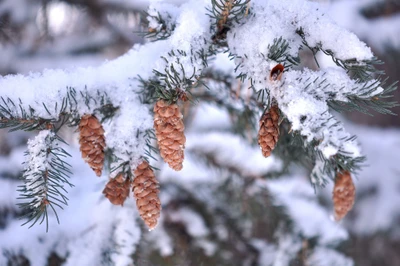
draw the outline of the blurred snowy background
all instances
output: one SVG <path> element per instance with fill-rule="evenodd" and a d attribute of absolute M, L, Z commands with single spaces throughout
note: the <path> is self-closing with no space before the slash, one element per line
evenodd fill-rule
<path fill-rule="evenodd" d="M 21 165 L 29 133 L 0 131 L 0 265 L 129 265 L 129 258 L 133 256 L 136 265 L 336 265 L 385 266 L 400 265 L 400 125 L 400 117 L 394 116 L 349 114 L 343 119 L 350 132 L 357 135 L 368 161 L 356 179 L 357 199 L 353 210 L 339 225 L 331 220 L 331 184 L 315 193 L 309 183 L 307 170 L 294 165 L 287 167 L 277 157 L 263 158 L 258 148 L 233 133 L 235 125 L 227 111 L 211 104 L 201 104 L 186 109 L 187 140 L 188 154 L 182 171 L 178 173 L 172 171 L 159 161 L 154 164 L 161 169 L 156 174 L 161 183 L 161 197 L 163 212 L 158 228 L 150 233 L 143 229 L 131 200 L 122 207 L 112 205 L 100 194 L 108 178 L 97 178 L 80 157 L 76 135 L 72 130 L 63 132 L 63 136 L 68 142 L 74 174 L 71 181 L 76 187 L 69 189 L 69 207 L 59 212 L 61 224 L 56 224 L 54 218 L 47 234 L 42 226 L 21 227 L 20 212 L 16 206 Z M 0 75 L 41 71 L 46 68 L 71 68 L 95 66 L 124 54 L 135 44 L 144 42 L 141 34 L 141 12 L 149 5 L 147 0 L 0 0 Z M 387 73 L 392 81 L 400 80 L 400 0 L 326 0 L 320 1 L 326 13 L 340 25 L 352 31 L 370 46 L 374 52 L 386 65 L 378 66 Z M 218 57 L 215 63 L 231 71 L 229 63 Z M 400 101 L 400 93 L 396 91 L 396 99 Z M 328 65 L 331 61 L 320 59 Z M 399 107 L 393 112 L 400 113 Z"/>

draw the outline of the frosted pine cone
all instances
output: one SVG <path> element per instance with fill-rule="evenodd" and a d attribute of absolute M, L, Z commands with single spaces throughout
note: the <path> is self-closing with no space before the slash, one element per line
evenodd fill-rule
<path fill-rule="evenodd" d="M 136 169 L 134 172 L 135 177 L 133 183 L 133 191 L 139 213 L 141 217 L 150 230 L 155 228 L 161 211 L 161 205 L 160 200 L 158 196 L 159 191 L 158 187 L 158 183 L 155 176 L 153 171 L 147 162 L 143 161 Z"/>
<path fill-rule="evenodd" d="M 131 187 L 131 183 L 129 179 L 124 177 L 124 174 L 120 173 L 114 178 L 109 180 L 109 181 L 103 191 L 103 195 L 104 194 L 106 198 L 108 198 L 111 203 L 115 205 L 119 205 L 123 206 L 123 204 L 126 199 L 129 195 L 130 187 Z"/>
<path fill-rule="evenodd" d="M 163 100 L 159 100 L 154 107 L 154 127 L 160 151 L 160 154 L 164 161 L 168 163 L 171 168 L 177 171 L 181 170 L 183 166 L 182 165 L 184 158 L 184 148 L 186 140 L 184 133 L 184 129 L 183 116 L 177 104 L 169 104 Z"/>
<path fill-rule="evenodd" d="M 350 174 L 347 170 L 343 172 L 338 172 L 335 181 L 333 192 L 334 214 L 335 220 L 338 221 L 342 219 L 352 208 L 354 203 L 355 197 L 355 188 Z"/>
<path fill-rule="evenodd" d="M 275 147 L 279 137 L 279 109 L 277 105 L 274 105 L 270 107 L 269 111 L 264 113 L 264 114 L 260 120 L 260 126 L 258 134 L 258 142 L 261 148 L 263 156 L 266 157 L 270 156 L 272 151 Z"/>
<path fill-rule="evenodd" d="M 83 116 L 82 115 L 79 125 L 80 136 L 79 137 L 80 148 L 82 155 L 82 157 L 89 165 L 95 172 L 97 176 L 101 176 L 104 160 L 104 155 L 105 143 L 104 130 L 101 124 L 97 118 L 92 115 L 88 114 Z"/>

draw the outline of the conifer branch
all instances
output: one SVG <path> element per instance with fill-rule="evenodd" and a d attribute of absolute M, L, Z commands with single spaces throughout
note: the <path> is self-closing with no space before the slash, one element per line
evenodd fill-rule
<path fill-rule="evenodd" d="M 382 114 L 397 115 L 389 109 L 399 106 L 399 103 L 395 101 L 387 101 L 386 99 L 393 97 L 392 93 L 397 89 L 397 82 L 395 82 L 386 87 L 381 87 L 386 83 L 386 79 L 382 82 L 376 81 L 375 83 L 367 87 L 367 83 L 364 86 L 366 93 L 356 94 L 350 94 L 346 96 L 347 101 L 343 101 L 335 100 L 328 101 L 328 105 L 335 110 L 339 112 L 350 111 L 356 111 L 371 115 L 370 109 Z"/>
<path fill-rule="evenodd" d="M 289 53 L 290 45 L 289 47 L 289 42 L 281 37 L 277 38 L 275 38 L 272 44 L 273 45 L 268 45 L 268 53 L 266 57 L 269 61 L 270 60 L 274 61 L 278 63 L 283 63 L 286 70 L 289 70 L 291 67 L 296 66 L 300 64 L 300 60 L 299 56 L 295 57 L 294 57 Z M 264 57 L 266 56 L 262 54 L 263 58 Z"/>
<path fill-rule="evenodd" d="M 355 157 L 340 150 L 336 155 L 326 158 L 317 147 L 321 142 L 315 139 L 309 142 L 299 133 L 291 131 L 290 124 L 286 119 L 280 124 L 281 136 L 275 152 L 285 163 L 284 169 L 288 168 L 290 164 L 294 162 L 303 166 L 307 169 L 313 170 L 310 177 L 312 185 L 316 188 L 318 186 L 324 186 L 334 179 L 337 172 L 341 169 L 355 173 L 363 167 L 366 159 L 364 156 L 357 156 Z M 356 138 L 353 136 L 346 141 L 352 141 Z"/>
<path fill-rule="evenodd" d="M 56 136 L 57 132 L 63 125 L 76 126 L 84 115 L 96 117 L 99 128 L 109 120 L 100 131 L 101 145 L 105 149 L 104 131 L 108 127 L 107 136 L 112 144 L 108 149 L 111 175 L 123 173 L 130 178 L 139 160 L 158 159 L 154 154 L 158 151 L 153 145 L 155 139 L 164 146 L 165 159 L 179 157 L 179 165 L 174 168 L 182 168 L 183 154 L 171 158 L 171 150 L 182 151 L 186 140 L 183 133 L 184 126 L 179 107 L 175 104 L 180 101 L 197 100 L 210 101 L 228 110 L 233 122 L 233 130 L 253 143 L 257 140 L 257 125 L 262 113 L 273 104 L 277 104 L 276 110 L 290 123 L 294 131 L 284 130 L 283 141 L 277 142 L 278 135 L 274 134 L 274 147 L 290 146 L 292 150 L 283 150 L 291 161 L 304 161 L 314 168 L 311 179 L 314 185 L 322 185 L 339 170 L 354 172 L 361 166 L 364 159 L 360 154 L 356 141 L 330 113 L 329 107 L 338 110 L 346 109 L 368 112 L 370 108 L 387 115 L 397 102 L 383 102 L 395 88 L 395 84 L 382 88 L 385 82 L 380 79 L 381 72 L 374 67 L 380 63 L 360 41 L 355 42 L 363 60 L 352 59 L 351 48 L 342 53 L 326 40 L 315 41 L 315 36 L 300 27 L 299 14 L 269 1 L 254 1 L 249 14 L 249 0 L 212 0 L 208 16 L 195 10 L 181 10 L 181 13 L 168 14 L 169 6 L 160 12 L 152 10 L 147 13 L 149 32 L 145 35 L 154 41 L 163 40 L 160 45 L 152 43 L 132 49 L 131 53 L 94 71 L 78 71 L 71 73 L 61 73 L 63 85 L 51 90 L 52 95 L 44 102 L 36 96 L 24 103 L 11 95 L 0 98 L 0 128 L 10 128 L 14 130 L 42 130 L 38 138 L 31 142 L 28 151 L 23 198 L 32 200 L 22 205 L 26 209 L 34 209 L 28 216 L 28 222 L 36 223 L 39 219 L 47 219 L 47 207 L 62 206 L 54 199 L 59 197 L 62 204 L 66 204 L 66 197 L 61 193 L 68 182 L 66 178 L 69 171 L 61 156 L 67 153 L 56 145 L 63 141 Z M 326 53 L 340 67 L 340 71 L 327 71 L 295 70 L 291 67 L 300 63 L 298 51 L 307 46 L 315 57 L 318 52 Z M 211 57 L 223 50 L 236 62 L 235 75 L 223 73 L 208 67 Z M 65 87 L 70 77 L 89 74 L 91 78 L 111 71 L 115 66 L 122 73 L 116 82 L 106 78 L 98 82 L 78 82 L 79 88 Z M 154 102 L 158 102 L 158 137 L 149 126 Z M 305 2 L 305 8 L 300 12 L 311 11 L 320 18 L 309 27 L 317 24 L 333 26 L 331 21 L 321 19 L 322 15 L 314 10 L 314 6 Z M 32 80 L 47 82 L 53 73 L 20 78 L 26 85 Z M 183 18 L 200 27 L 199 32 L 191 32 L 181 23 L 172 20 Z M 155 64 L 144 64 L 137 68 L 137 62 L 154 54 Z M 12 78 L 1 83 L 6 88 L 11 88 L 20 81 Z M 42 159 L 42 168 L 31 168 L 30 163 L 35 163 L 34 156 Z M 87 141 L 95 147 L 93 132 L 88 132 Z M 140 123 L 133 122 L 127 123 L 137 112 Z M 343 33 L 344 39 L 354 36 L 337 29 L 336 34 Z M 274 130 L 279 131 L 279 119 L 274 119 Z M 103 167 L 103 160 L 95 160 L 98 170 Z M 41 149 L 34 148 L 40 140 L 44 143 Z M 260 33 L 261 42 L 254 38 L 253 33 Z M 276 25 L 285 25 L 285 35 Z M 179 126 L 179 134 L 169 134 Z M 260 26 L 266 32 L 253 31 Z M 37 84 L 38 91 L 48 89 Z M 135 71 L 125 71 L 128 66 L 132 66 Z M 88 143 L 87 150 L 94 150 Z M 212 162 L 212 156 L 204 156 Z M 294 154 L 304 159 L 293 158 Z M 171 126 L 178 121 L 176 128 Z"/>
<path fill-rule="evenodd" d="M 24 200 L 19 205 L 26 214 L 22 217 L 27 219 L 26 224 L 31 223 L 30 228 L 38 222 L 41 224 L 45 221 L 46 225 L 46 231 L 48 231 L 49 215 L 49 210 L 52 210 L 58 222 L 59 220 L 56 209 L 57 208 L 63 209 L 63 205 L 67 205 L 68 198 L 66 196 L 67 191 L 64 186 L 73 186 L 68 180 L 71 173 L 69 164 L 64 159 L 71 156 L 59 145 L 63 142 L 54 132 L 48 130 L 44 130 L 39 132 L 38 136 L 28 142 L 28 149 L 26 156 L 25 168 L 22 177 L 24 185 L 20 186 L 21 195 L 19 199 Z"/>
<path fill-rule="evenodd" d="M 141 12 L 141 22 L 142 26 L 146 31 L 140 34 L 152 41 L 156 41 L 168 39 L 170 37 L 176 26 L 169 14 L 163 14 L 167 17 L 163 17 L 163 15 L 158 12 L 154 10 L 146 11 Z"/>
<path fill-rule="evenodd" d="M 226 35 L 233 23 L 237 23 L 246 16 L 247 16 L 249 12 L 248 5 L 251 0 L 212 0 L 212 8 L 208 9 L 210 18 L 214 20 L 213 26 L 215 29 L 215 33 L 212 38 L 215 42 L 219 42 L 223 41 L 226 37 Z"/>
<path fill-rule="evenodd" d="M 346 59 L 338 58 L 333 51 L 324 48 L 322 43 L 318 43 L 317 45 L 313 47 L 308 44 L 306 35 L 302 27 L 296 30 L 296 32 L 301 38 L 304 46 L 308 48 L 313 54 L 316 63 L 319 68 L 318 60 L 316 58 L 316 54 L 320 51 L 327 55 L 331 57 L 332 61 L 338 66 L 349 72 L 352 78 L 363 83 L 372 79 L 377 75 L 381 75 L 384 73 L 376 69 L 374 65 L 379 65 L 383 64 L 383 62 L 374 57 L 372 58 L 360 61 L 354 58 L 350 59 Z"/>

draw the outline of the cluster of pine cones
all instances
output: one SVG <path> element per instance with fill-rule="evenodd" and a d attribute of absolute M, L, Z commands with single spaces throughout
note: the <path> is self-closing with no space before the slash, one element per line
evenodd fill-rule
<path fill-rule="evenodd" d="M 140 216 L 151 230 L 156 227 L 161 210 L 161 204 L 158 196 L 159 188 L 154 172 L 147 161 L 143 160 L 131 174 L 120 172 L 115 178 L 111 178 L 102 192 L 112 204 L 122 205 L 132 190 Z M 185 141 L 183 117 L 177 104 L 168 102 L 164 100 L 158 100 L 154 107 L 154 126 L 161 157 L 173 169 L 177 171 L 181 170 L 183 166 Z M 81 117 L 79 126 L 80 136 L 79 140 L 81 153 L 83 158 L 95 172 L 97 176 L 101 175 L 103 167 L 105 143 L 104 130 L 99 120 L 94 115 L 88 114 Z M 258 142 L 264 157 L 270 156 L 278 141 L 280 131 L 279 130 L 280 111 L 277 104 L 273 103 L 263 114 L 259 123 Z M 353 206 L 355 195 L 355 190 L 350 173 L 346 171 L 338 171 L 333 192 L 334 212 L 336 221 L 342 219 Z M 279 82 L 283 74 L 284 68 L 280 63 L 270 71 L 270 82 Z M 133 176 L 132 180 L 129 176 Z"/>
<path fill-rule="evenodd" d="M 335 181 L 333 192 L 334 216 L 336 221 L 340 220 L 351 210 L 354 203 L 355 195 L 355 188 L 349 171 L 338 171 Z M 268 111 L 265 112 L 262 116 L 259 123 L 258 139 L 258 143 L 261 149 L 263 156 L 266 157 L 270 156 L 278 141 L 279 135 L 279 126 L 280 112 L 277 104 L 272 104 Z M 284 71 L 284 67 L 280 64 L 279 64 L 273 68 L 270 73 L 270 81 L 275 82 L 280 80 Z"/>
<path fill-rule="evenodd" d="M 117 174 L 115 178 L 110 178 L 103 191 L 103 193 L 109 200 L 113 204 L 122 206 L 132 190 L 134 196 L 136 200 L 136 204 L 140 215 L 149 229 L 155 228 L 161 211 L 161 204 L 158 196 L 159 192 L 159 187 L 153 170 L 150 166 L 147 161 L 143 160 L 131 174 L 122 172 Z M 159 100 L 154 107 L 154 126 L 161 156 L 169 165 L 172 169 L 178 171 L 182 169 L 184 157 L 184 148 L 186 140 L 184 133 L 184 129 L 183 116 L 177 104 L 170 104 L 163 100 Z M 94 115 L 87 114 L 82 116 L 79 125 L 79 140 L 82 157 L 89 165 L 93 170 L 97 176 L 101 176 L 104 162 L 104 152 L 106 145 L 105 143 L 104 130 L 100 122 Z M 132 180 L 129 176 L 133 176 Z"/>

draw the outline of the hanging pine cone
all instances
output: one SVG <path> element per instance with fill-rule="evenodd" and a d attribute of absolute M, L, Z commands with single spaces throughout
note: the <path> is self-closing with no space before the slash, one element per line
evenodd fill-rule
<path fill-rule="evenodd" d="M 103 167 L 105 143 L 104 130 L 101 124 L 97 118 L 92 115 L 89 114 L 82 116 L 79 125 L 79 130 L 80 134 L 79 139 L 81 154 L 82 152 L 82 157 L 89 165 L 95 172 L 97 176 L 101 176 L 102 171 Z"/>
<path fill-rule="evenodd" d="M 123 204 L 126 199 L 129 195 L 129 193 L 131 185 L 129 178 L 125 178 L 123 173 L 119 173 L 115 178 L 109 180 L 109 181 L 104 188 L 103 193 L 107 199 L 108 198 L 111 203 L 115 205 L 119 205 L 123 206 Z"/>
<path fill-rule="evenodd" d="M 338 221 L 342 219 L 352 208 L 355 198 L 355 188 L 349 171 L 344 171 L 342 172 L 338 172 L 335 181 L 333 192 L 334 214 L 335 220 Z"/>
<path fill-rule="evenodd" d="M 153 171 L 147 162 L 143 161 L 136 169 L 134 172 L 135 177 L 133 182 L 133 186 L 132 190 L 136 199 L 136 204 L 140 215 L 143 220 L 150 230 L 155 228 L 157 224 L 157 221 L 160 215 L 161 208 L 161 204 L 158 195 L 159 191 L 158 187 L 158 183 L 155 176 Z"/>
<path fill-rule="evenodd" d="M 171 168 L 177 171 L 181 170 L 183 166 L 182 165 L 184 158 L 184 148 L 186 140 L 184 133 L 184 129 L 183 116 L 177 104 L 169 104 L 163 100 L 159 100 L 154 107 L 154 127 L 157 139 L 161 157 L 168 163 Z"/>
<path fill-rule="evenodd" d="M 277 105 L 272 105 L 267 113 L 266 111 L 261 119 L 259 124 L 260 126 L 258 134 L 258 142 L 261 148 L 263 156 L 266 157 L 270 156 L 272 151 L 275 147 L 279 137 L 279 109 Z"/>

